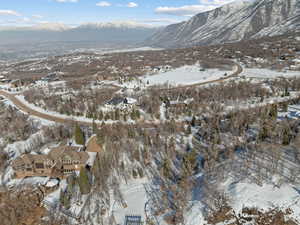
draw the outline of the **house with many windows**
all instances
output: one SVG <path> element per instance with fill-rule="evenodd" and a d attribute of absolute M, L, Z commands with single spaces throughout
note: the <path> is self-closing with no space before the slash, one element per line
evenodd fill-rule
<path fill-rule="evenodd" d="M 14 170 L 16 178 L 21 178 L 39 176 L 45 176 L 61 178 L 68 176 L 68 175 L 80 170 L 81 168 L 86 166 L 89 156 L 87 152 L 81 151 L 80 147 L 68 146 L 60 146 L 52 149 L 47 155 L 35 154 L 24 154 L 20 156 L 12 162 L 12 166 Z"/>

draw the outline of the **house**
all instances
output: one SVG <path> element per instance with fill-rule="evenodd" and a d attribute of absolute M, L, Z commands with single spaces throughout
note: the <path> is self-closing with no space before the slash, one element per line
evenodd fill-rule
<path fill-rule="evenodd" d="M 49 73 L 49 74 L 41 79 L 43 81 L 48 81 L 46 82 L 55 81 L 59 80 L 57 74 L 58 73 Z"/>
<path fill-rule="evenodd" d="M 121 110 L 124 110 L 132 108 L 133 106 L 137 104 L 137 100 L 132 98 L 124 97 L 114 97 L 106 103 L 106 107 L 110 109 L 114 109 L 117 108 Z"/>
<path fill-rule="evenodd" d="M 12 166 L 15 172 L 16 178 L 22 178 L 29 177 L 40 176 L 59 177 L 57 178 L 65 177 L 74 172 L 79 171 L 83 167 L 85 167 L 89 157 L 88 153 L 81 151 L 79 147 L 69 146 L 60 146 L 52 149 L 51 150 L 48 155 L 44 155 L 24 154 L 19 157 L 12 162 Z"/>
<path fill-rule="evenodd" d="M 113 98 L 106 103 L 107 105 L 111 105 L 116 106 L 122 104 L 128 104 L 128 102 L 126 98 L 120 97 L 115 97 Z"/>

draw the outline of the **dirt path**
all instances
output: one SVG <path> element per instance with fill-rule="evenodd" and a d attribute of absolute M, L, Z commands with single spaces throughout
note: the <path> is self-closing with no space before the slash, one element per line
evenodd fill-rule
<path fill-rule="evenodd" d="M 17 107 L 22 111 L 36 117 L 50 121 L 58 123 L 68 124 L 72 124 L 76 123 L 80 125 L 87 126 L 92 126 L 93 122 L 81 121 L 79 120 L 74 117 L 74 119 L 70 118 L 65 118 L 57 116 L 46 113 L 40 112 L 35 110 L 28 105 L 25 104 L 21 101 L 13 94 L 11 94 L 2 90 L 0 90 L 0 95 L 1 95 L 9 100 Z M 235 63 L 236 67 L 237 67 L 237 71 L 230 75 L 226 77 L 211 81 L 204 82 L 191 85 L 176 87 L 168 89 L 165 89 L 166 90 L 171 90 L 184 88 L 193 87 L 204 85 L 208 84 L 219 83 L 231 78 L 238 76 L 243 70 L 243 69 L 239 64 Z M 164 90 L 164 89 L 160 89 L 160 90 Z"/>

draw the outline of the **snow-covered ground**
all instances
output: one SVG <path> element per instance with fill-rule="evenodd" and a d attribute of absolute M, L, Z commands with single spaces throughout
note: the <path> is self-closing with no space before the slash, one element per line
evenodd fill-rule
<path fill-rule="evenodd" d="M 293 77 L 300 76 L 300 72 L 296 71 L 292 71 L 282 72 L 269 69 L 248 68 L 247 68 L 244 68 L 243 72 L 239 75 L 242 76 L 244 76 L 250 78 L 266 78 L 270 79 L 280 77 Z"/>
<path fill-rule="evenodd" d="M 130 180 L 127 184 L 121 184 L 120 189 L 123 195 L 126 205 L 127 203 L 127 208 L 123 208 L 121 204 L 117 203 L 116 201 L 112 204 L 111 209 L 111 214 L 113 214 L 117 223 L 118 224 L 122 224 L 124 223 L 125 215 L 139 215 L 141 216 L 143 221 L 145 221 L 145 210 L 144 212 L 145 205 L 147 201 L 147 197 L 144 185 L 148 183 L 148 180 L 145 178 L 141 179 Z"/>
<path fill-rule="evenodd" d="M 299 218 L 300 216 L 300 204 L 299 206 L 300 198 L 300 194 L 298 188 L 290 184 L 284 184 L 280 186 L 277 185 L 279 181 L 277 177 L 273 178 L 274 184 L 268 184 L 264 183 L 261 187 L 256 184 L 248 182 L 234 182 L 230 179 L 223 183 L 223 187 L 225 191 L 228 195 L 230 199 L 232 207 L 234 208 L 236 212 L 240 212 L 243 207 L 256 207 L 263 210 L 267 210 L 271 208 L 277 207 L 281 209 L 285 209 L 290 208 L 293 210 L 293 216 Z"/>
<path fill-rule="evenodd" d="M 219 79 L 223 77 L 224 77 L 225 73 L 228 75 L 232 73 L 231 71 L 224 71 L 217 69 L 208 69 L 204 71 L 201 71 L 201 67 L 198 65 L 194 65 L 190 66 L 185 66 L 166 72 L 159 73 L 155 75 L 150 76 L 146 76 L 142 79 L 144 83 L 149 83 L 149 85 L 166 84 L 178 86 L 176 85 L 189 85 L 201 82 L 211 81 Z"/>

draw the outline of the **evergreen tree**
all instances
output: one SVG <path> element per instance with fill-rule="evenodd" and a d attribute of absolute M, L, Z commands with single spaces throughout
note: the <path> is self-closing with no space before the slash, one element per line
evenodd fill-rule
<path fill-rule="evenodd" d="M 282 110 L 285 112 L 289 111 L 288 110 L 288 102 L 284 102 L 283 104 L 282 102 Z"/>
<path fill-rule="evenodd" d="M 98 133 L 98 129 L 97 124 L 96 124 L 94 119 L 93 118 L 93 122 L 92 126 L 93 130 L 93 134 L 97 134 Z"/>
<path fill-rule="evenodd" d="M 78 124 L 76 124 L 75 129 L 75 135 L 74 133 L 76 144 L 83 145 L 85 144 L 85 139 L 83 131 L 81 129 Z"/>
<path fill-rule="evenodd" d="M 140 119 L 140 112 L 141 111 L 137 110 L 135 112 L 136 115 L 135 115 L 137 119 Z"/>
<path fill-rule="evenodd" d="M 267 124 L 264 122 L 261 126 L 258 136 L 258 138 L 260 141 L 264 141 L 268 136 L 268 131 Z"/>
<path fill-rule="evenodd" d="M 103 114 L 102 109 L 98 114 L 98 120 L 103 120 L 104 115 Z"/>
<path fill-rule="evenodd" d="M 91 189 L 91 185 L 89 180 L 88 173 L 87 169 L 84 167 L 82 167 L 80 171 L 79 178 L 79 185 L 81 194 L 89 194 Z"/>
<path fill-rule="evenodd" d="M 196 126 L 196 119 L 194 115 L 191 122 L 191 126 L 194 127 Z"/>
<path fill-rule="evenodd" d="M 60 202 L 63 206 L 65 209 L 69 209 L 71 205 L 70 204 L 70 194 L 66 192 L 62 191 L 60 193 Z"/>
<path fill-rule="evenodd" d="M 132 110 L 132 113 L 131 111 L 130 116 L 132 120 L 136 120 L 136 115 L 134 110 Z"/>
<path fill-rule="evenodd" d="M 288 86 L 285 87 L 284 96 L 290 96 L 290 93 L 288 89 Z"/>
<path fill-rule="evenodd" d="M 132 173 L 133 178 L 135 178 L 136 179 L 138 175 L 135 169 L 134 170 L 133 168 Z"/>
<path fill-rule="evenodd" d="M 120 114 L 119 109 L 116 109 L 115 112 L 114 119 L 116 120 L 120 120 Z"/>
<path fill-rule="evenodd" d="M 192 134 L 192 130 L 191 125 L 188 125 L 186 132 L 187 136 L 188 135 Z"/>
<path fill-rule="evenodd" d="M 170 178 L 171 174 L 171 165 L 169 160 L 168 159 L 164 159 L 163 163 L 162 164 L 162 170 L 161 168 L 162 172 L 162 175 L 166 178 Z"/>
<path fill-rule="evenodd" d="M 273 104 L 270 109 L 269 114 L 270 118 L 275 120 L 276 118 L 277 120 L 278 110 L 277 104 Z"/>
<path fill-rule="evenodd" d="M 197 159 L 198 155 L 196 151 L 194 149 L 190 151 L 186 153 L 186 154 L 183 158 L 183 160 L 184 164 L 189 176 L 193 174 L 193 172 L 196 168 L 197 164 Z"/>
<path fill-rule="evenodd" d="M 291 133 L 289 127 L 286 126 L 283 130 L 282 137 L 282 144 L 285 145 L 289 145 L 291 140 Z"/>
<path fill-rule="evenodd" d="M 128 116 L 125 112 L 123 115 L 123 120 L 126 121 L 127 121 L 128 117 Z"/>
<path fill-rule="evenodd" d="M 138 170 L 139 177 L 142 178 L 144 177 L 144 173 L 142 168 L 139 167 Z"/>
<path fill-rule="evenodd" d="M 104 119 L 105 121 L 110 120 L 110 116 L 109 113 L 106 113 L 104 117 Z"/>

